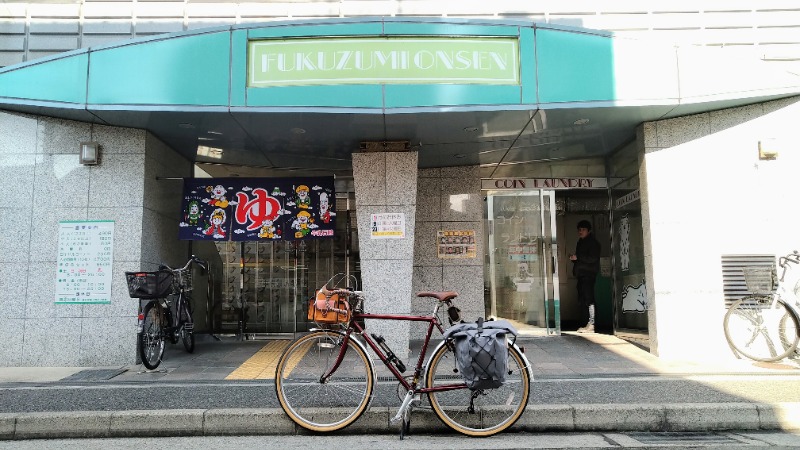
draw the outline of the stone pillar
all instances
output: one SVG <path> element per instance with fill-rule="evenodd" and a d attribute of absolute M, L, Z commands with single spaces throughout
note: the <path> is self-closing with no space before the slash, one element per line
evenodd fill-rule
<path fill-rule="evenodd" d="M 418 154 L 414 152 L 371 152 L 353 154 L 353 169 L 362 281 L 366 298 L 365 311 L 375 313 L 409 314 L 411 310 L 414 239 L 418 162 Z M 410 322 L 370 320 L 366 325 L 371 333 L 383 335 L 389 346 L 400 359 L 407 360 Z M 398 213 L 403 214 L 405 225 L 405 236 L 400 239 L 374 239 L 371 232 L 371 214 Z"/>

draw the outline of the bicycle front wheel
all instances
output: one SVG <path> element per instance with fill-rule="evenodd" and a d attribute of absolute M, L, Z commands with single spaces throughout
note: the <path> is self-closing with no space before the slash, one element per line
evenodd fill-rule
<path fill-rule="evenodd" d="M 156 300 L 148 303 L 143 310 L 143 317 L 142 330 L 139 334 L 139 354 L 143 365 L 148 369 L 152 370 L 157 368 L 161 364 L 165 346 L 165 340 L 164 331 L 165 323 L 161 305 Z"/>
<path fill-rule="evenodd" d="M 753 296 L 745 297 L 731 305 L 724 318 L 724 330 L 727 341 L 739 354 L 756 361 L 776 361 L 786 358 L 794 352 L 800 340 L 798 333 L 798 319 L 783 300 L 779 299 L 773 304 L 773 298 L 769 296 Z"/>
<path fill-rule="evenodd" d="M 324 330 L 311 333 L 298 339 L 287 348 L 279 359 L 276 370 L 275 383 L 277 396 L 283 410 L 294 422 L 306 429 L 317 432 L 327 432 L 341 429 L 353 423 L 367 408 L 371 399 L 375 381 L 373 366 L 368 356 L 360 346 L 354 343 L 352 335 L 347 341 L 347 346 L 343 347 L 345 335 L 332 331 Z M 326 380 L 322 378 L 335 367 L 334 371 Z"/>
<path fill-rule="evenodd" d="M 195 346 L 195 337 L 193 331 L 193 323 L 191 301 L 187 296 L 183 303 L 183 311 L 180 317 L 180 322 L 182 326 L 180 330 L 181 337 L 185 350 L 189 353 L 193 353 Z"/>
<path fill-rule="evenodd" d="M 514 424 L 523 413 L 528 402 L 530 391 L 530 377 L 526 365 L 526 360 L 516 346 L 509 345 L 508 370 L 505 383 L 500 388 L 472 391 L 465 386 L 460 389 L 429 392 L 428 397 L 435 414 L 448 426 L 456 431 L 469 436 L 478 437 L 490 436 L 502 432 Z M 463 380 L 458 372 L 455 356 L 451 345 L 441 345 L 431 357 L 425 376 L 427 389 L 447 385 L 462 384 Z"/>

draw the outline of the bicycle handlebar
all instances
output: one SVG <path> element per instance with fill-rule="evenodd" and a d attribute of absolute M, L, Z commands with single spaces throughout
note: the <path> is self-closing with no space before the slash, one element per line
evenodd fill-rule
<path fill-rule="evenodd" d="M 180 271 L 188 269 L 191 264 L 194 263 L 198 264 L 202 268 L 207 271 L 208 267 L 208 262 L 198 258 L 194 255 L 192 255 L 185 265 L 181 268 L 173 268 L 167 265 L 163 264 L 159 266 L 160 270 L 161 268 L 173 271 Z"/>
<path fill-rule="evenodd" d="M 795 249 L 793 252 L 785 256 L 779 258 L 779 265 L 781 268 L 785 268 L 786 264 L 790 262 L 796 264 L 800 264 L 800 253 Z"/>

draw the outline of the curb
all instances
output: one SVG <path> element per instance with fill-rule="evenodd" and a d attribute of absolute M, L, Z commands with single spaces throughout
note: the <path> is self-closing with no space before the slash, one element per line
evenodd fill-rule
<path fill-rule="evenodd" d="M 0 440 L 50 438 L 141 437 L 235 435 L 282 435 L 309 434 L 309 432 L 291 422 L 281 409 L 195 409 L 10 413 L 0 413 Z M 536 405 L 527 407 L 525 413 L 509 431 L 547 432 L 552 431 L 671 431 L 698 432 L 728 430 L 800 430 L 800 403 L 757 404 L 753 403 L 691 403 L 687 404 L 617 404 Z M 398 425 L 389 423 L 396 408 L 371 408 L 351 426 L 336 433 L 347 434 L 391 434 L 398 431 Z M 412 432 L 449 432 L 431 410 L 418 409 L 413 412 L 411 426 Z"/>

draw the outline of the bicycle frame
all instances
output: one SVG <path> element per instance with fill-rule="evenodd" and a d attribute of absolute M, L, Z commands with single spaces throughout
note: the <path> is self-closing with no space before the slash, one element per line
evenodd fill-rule
<path fill-rule="evenodd" d="M 338 368 L 344 357 L 347 347 L 347 343 L 352 337 L 353 332 L 359 333 L 367 344 L 406 390 L 416 393 L 423 393 L 453 390 L 467 388 L 465 383 L 438 386 L 431 388 L 418 388 L 419 378 L 422 374 L 425 358 L 432 334 L 435 326 L 442 334 L 444 330 L 436 314 L 442 304 L 437 304 L 432 314 L 428 316 L 391 314 L 378 314 L 354 312 L 350 324 L 344 333 L 344 341 L 337 359 L 327 373 L 321 377 L 321 382 L 330 377 Z M 412 382 L 407 381 L 405 376 L 391 363 L 388 356 L 370 336 L 366 331 L 366 326 L 361 326 L 362 319 L 373 319 L 418 322 L 428 322 L 428 327 L 417 362 L 414 368 Z"/>

